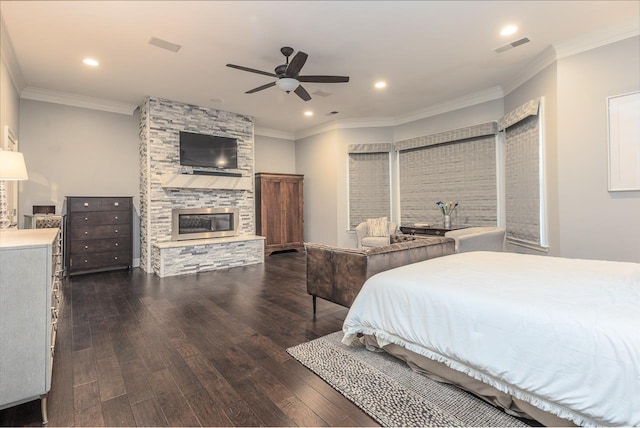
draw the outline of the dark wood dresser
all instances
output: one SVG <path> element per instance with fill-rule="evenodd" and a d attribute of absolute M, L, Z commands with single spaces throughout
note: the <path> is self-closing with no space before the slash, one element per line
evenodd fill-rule
<path fill-rule="evenodd" d="M 265 256 L 277 251 L 290 250 L 304 251 L 303 228 L 303 175 L 295 174 L 285 174 L 255 173 L 256 225 L 257 234 L 265 237 Z"/>
<path fill-rule="evenodd" d="M 130 268 L 132 264 L 132 197 L 68 197 L 66 199 L 67 220 L 66 235 L 66 262 L 68 275 Z"/>

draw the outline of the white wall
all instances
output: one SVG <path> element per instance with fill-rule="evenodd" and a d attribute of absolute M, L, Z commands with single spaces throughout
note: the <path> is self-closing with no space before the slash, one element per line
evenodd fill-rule
<path fill-rule="evenodd" d="M 30 180 L 24 182 L 20 200 L 20 216 L 32 213 L 32 205 L 56 204 L 56 212 L 61 213 L 65 196 L 134 196 L 135 220 L 139 216 L 139 145 L 137 117 L 37 101 L 22 100 L 20 111 L 20 148 L 24 155 Z M 134 258 L 139 258 L 139 221 L 134 221 Z M 20 217 L 20 225 L 24 223 Z"/>
<path fill-rule="evenodd" d="M 255 133 L 254 138 L 254 155 L 255 163 L 254 168 L 255 172 L 286 173 L 296 173 L 295 141 L 285 139 L 263 136 Z"/>
<path fill-rule="evenodd" d="M 19 140 L 19 116 L 20 100 L 18 91 L 10 73 L 5 58 L 7 48 L 3 39 L 0 48 L 1 53 L 0 68 L 0 140 L 0 148 L 5 148 L 6 141 L 4 141 L 5 126 L 8 126 L 15 137 Z M 19 219 L 18 212 L 18 203 L 23 183 L 14 181 L 6 181 L 7 201 L 7 210 L 12 221 L 16 221 Z"/>
<path fill-rule="evenodd" d="M 338 220 L 337 216 L 338 208 L 337 188 L 339 163 L 346 163 L 346 159 L 342 158 L 336 130 L 304 138 L 296 141 L 296 148 L 295 152 L 297 173 L 304 174 L 304 185 L 303 189 L 304 203 L 304 242 L 311 242 L 336 245 L 337 241 Z"/>
<path fill-rule="evenodd" d="M 501 98 L 433 116 L 396 126 L 394 132 L 395 141 L 399 141 L 456 129 L 497 120 L 503 116 L 504 111 L 502 98 Z"/>
<path fill-rule="evenodd" d="M 640 90 L 640 37 L 634 37 L 563 59 L 558 61 L 558 156 L 560 215 L 560 239 L 561 255 L 570 257 L 640 262 L 640 191 L 622 192 L 608 192 L 608 147 L 606 97 Z"/>

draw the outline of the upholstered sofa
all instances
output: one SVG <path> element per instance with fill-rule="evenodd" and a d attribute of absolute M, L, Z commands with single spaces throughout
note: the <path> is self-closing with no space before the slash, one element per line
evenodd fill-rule
<path fill-rule="evenodd" d="M 451 238 L 431 236 L 424 236 L 395 234 L 390 237 L 390 245 L 358 249 L 337 247 L 320 244 L 306 243 L 307 292 L 313 297 L 313 312 L 316 313 L 316 298 L 319 297 L 346 307 L 350 306 L 366 280 L 374 274 L 404 265 L 438 257 L 453 254 L 455 250 L 455 241 Z"/>
<path fill-rule="evenodd" d="M 446 232 L 445 236 L 455 239 L 455 252 L 458 253 L 474 251 L 496 251 L 500 252 L 505 250 L 505 229 L 498 227 L 472 227 Z"/>

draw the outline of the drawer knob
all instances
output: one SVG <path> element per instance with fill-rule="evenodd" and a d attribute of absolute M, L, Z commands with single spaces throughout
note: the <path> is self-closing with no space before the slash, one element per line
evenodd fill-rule
<path fill-rule="evenodd" d="M 115 255 L 114 260 L 118 260 L 118 257 L 116 256 Z"/>
<path fill-rule="evenodd" d="M 88 231 L 85 231 L 84 234 L 87 235 L 88 235 Z"/>
<path fill-rule="evenodd" d="M 83 207 L 88 207 L 89 205 L 88 201 L 87 203 L 86 201 L 83 205 L 85 206 Z"/>
<path fill-rule="evenodd" d="M 115 233 L 118 233 L 118 229 L 115 229 Z"/>
<path fill-rule="evenodd" d="M 114 206 L 119 206 L 119 203 L 118 202 L 114 202 Z"/>
<path fill-rule="evenodd" d="M 88 259 L 87 261 L 85 258 L 84 263 L 88 263 Z"/>
<path fill-rule="evenodd" d="M 88 218 L 86 217 L 83 219 L 86 221 L 88 221 Z"/>
<path fill-rule="evenodd" d="M 115 220 L 118 220 L 118 216 L 115 216 Z"/>
<path fill-rule="evenodd" d="M 88 249 L 88 246 L 86 244 L 84 248 L 87 249 Z"/>
<path fill-rule="evenodd" d="M 116 242 L 115 245 L 116 247 L 119 246 L 119 243 Z"/>

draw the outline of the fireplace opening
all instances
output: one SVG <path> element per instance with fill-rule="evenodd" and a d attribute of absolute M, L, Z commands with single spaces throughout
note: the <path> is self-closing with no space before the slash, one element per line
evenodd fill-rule
<path fill-rule="evenodd" d="M 234 208 L 198 208 L 194 209 L 172 209 L 172 240 L 202 239 L 220 237 L 236 236 L 238 228 L 239 210 Z"/>

